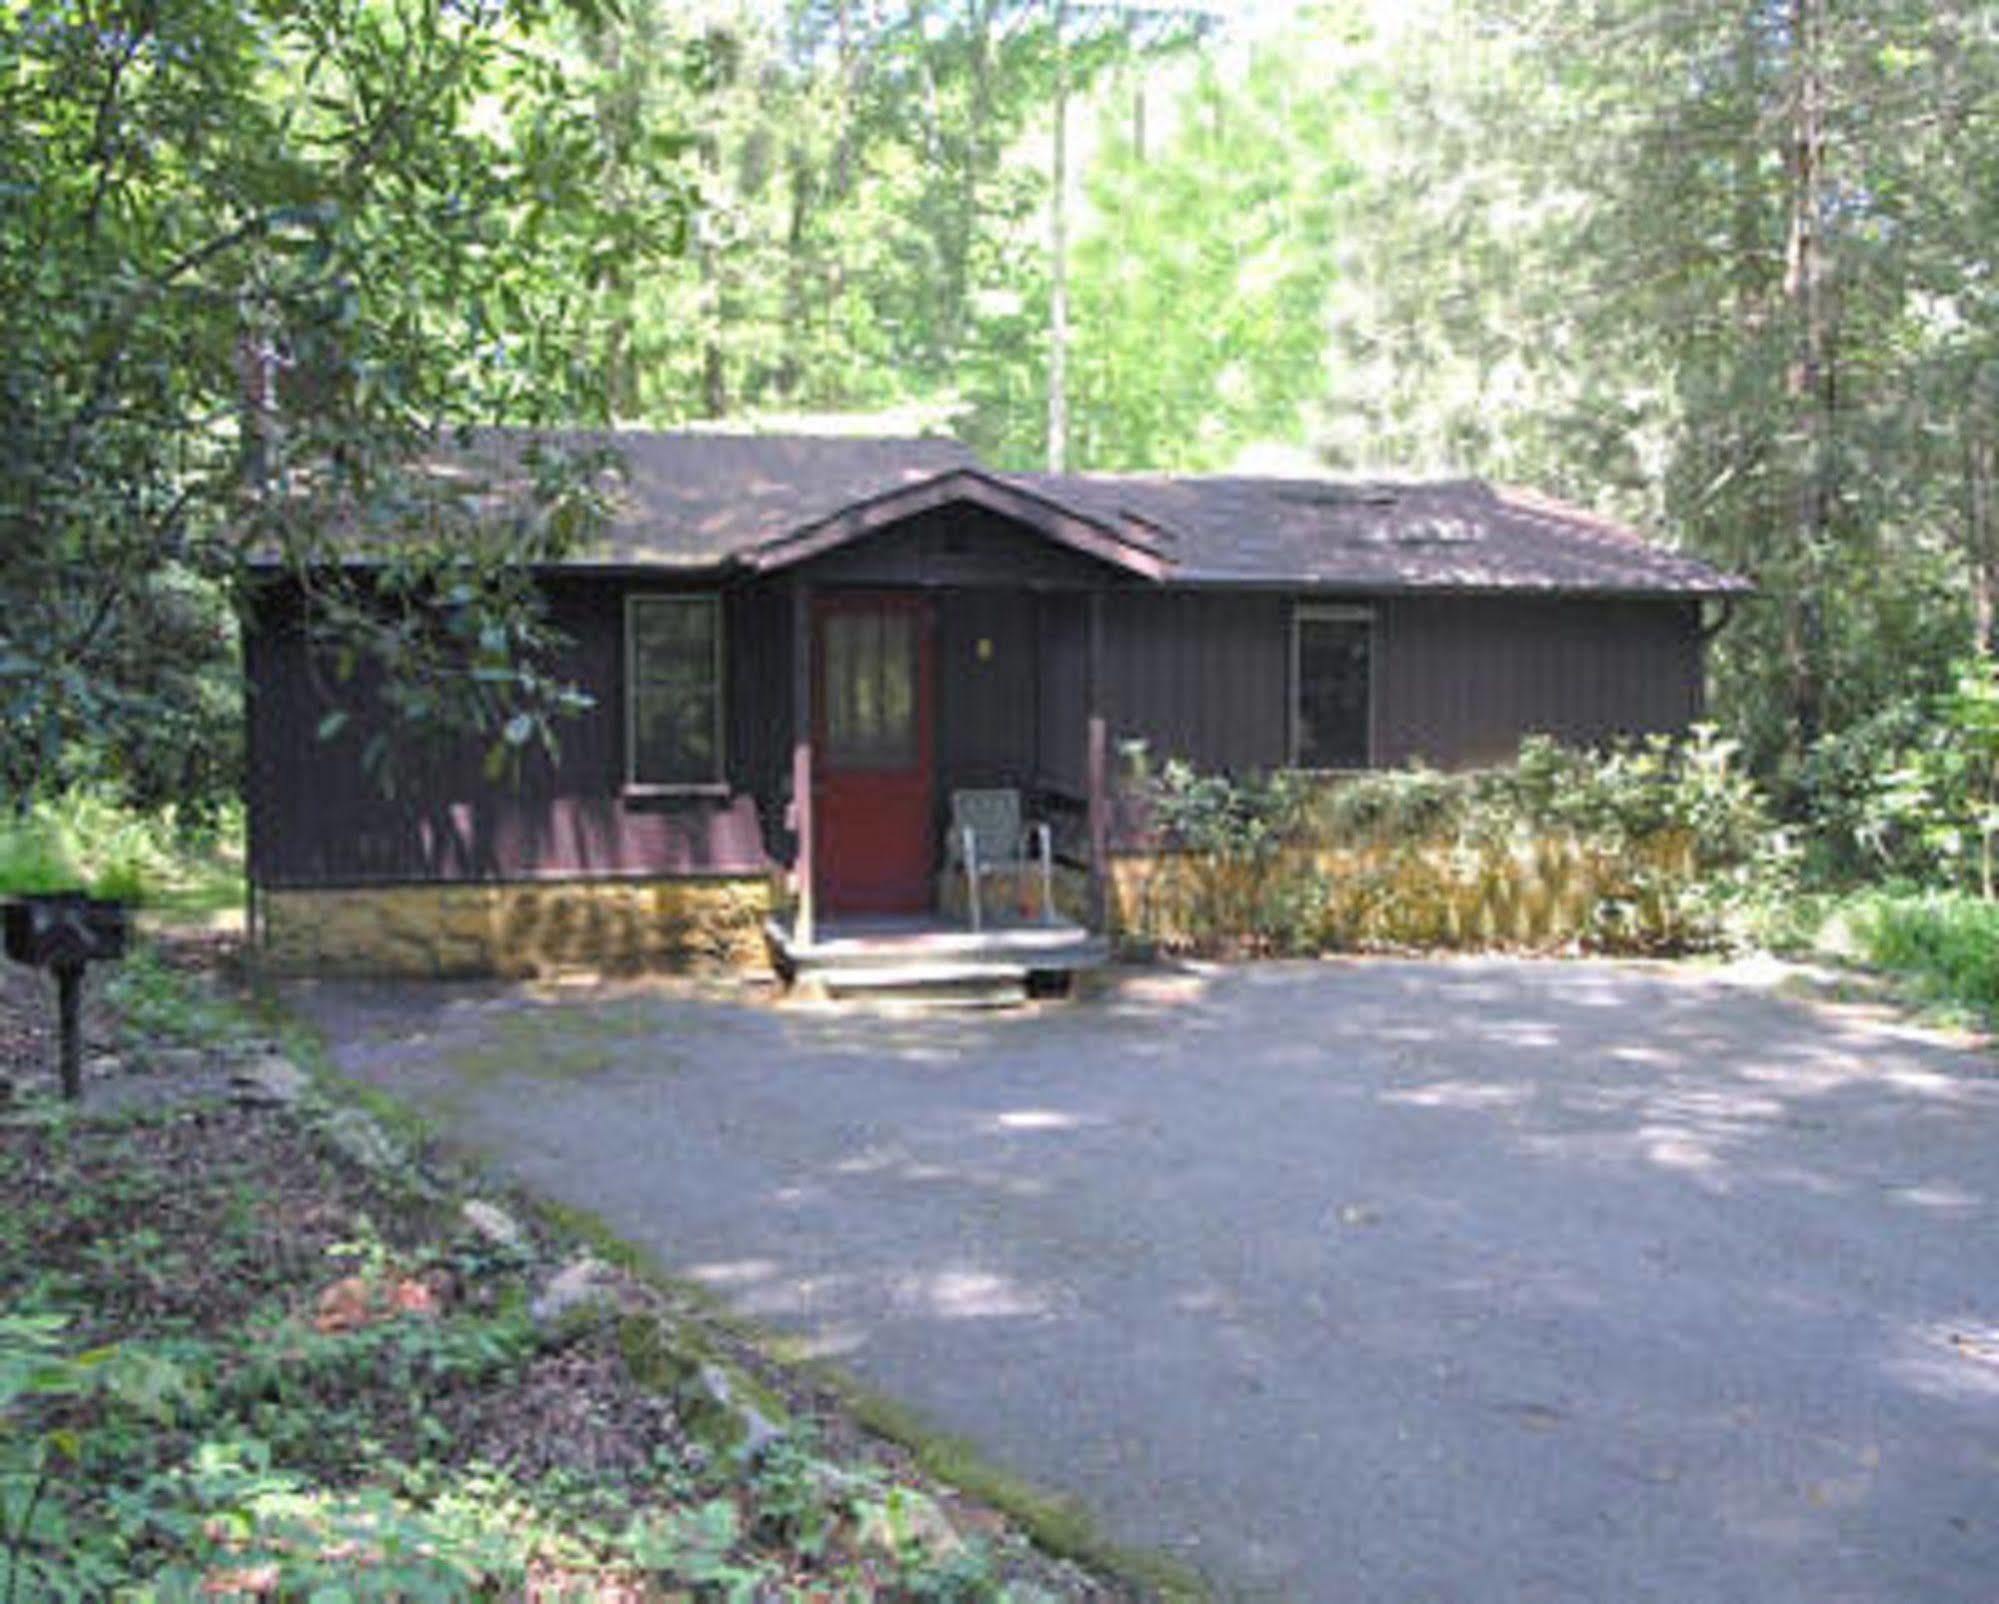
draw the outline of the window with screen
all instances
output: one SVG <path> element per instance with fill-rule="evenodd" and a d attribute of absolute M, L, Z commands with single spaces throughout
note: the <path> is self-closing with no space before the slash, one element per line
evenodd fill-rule
<path fill-rule="evenodd" d="M 829 761 L 845 768 L 905 768 L 918 761 L 917 690 L 918 617 L 910 612 L 884 609 L 834 612 L 823 619 L 824 737 Z"/>
<path fill-rule="evenodd" d="M 630 597 L 626 612 L 628 727 L 628 782 L 637 788 L 710 788 L 723 780 L 721 619 L 718 599 L 710 595 Z"/>
<path fill-rule="evenodd" d="M 1308 770 L 1364 769 L 1371 761 L 1373 617 L 1365 608 L 1299 608 L 1294 615 L 1294 654 L 1293 765 Z"/>

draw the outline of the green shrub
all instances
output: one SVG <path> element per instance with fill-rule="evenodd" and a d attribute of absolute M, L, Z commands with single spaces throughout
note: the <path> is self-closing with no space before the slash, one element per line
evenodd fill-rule
<path fill-rule="evenodd" d="M 1787 878 L 1787 849 L 1757 789 L 1736 765 L 1736 747 L 1703 727 L 1682 743 L 1656 738 L 1594 754 L 1531 737 L 1509 767 L 1449 775 L 1421 767 L 1333 779 L 1292 774 L 1231 779 L 1170 762 L 1153 771 L 1141 750 L 1131 753 L 1130 778 L 1170 859 L 1148 877 L 1126 919 L 1127 932 L 1173 949 L 1305 952 L 1375 947 L 1544 949 L 1568 946 L 1631 952 L 1680 950 L 1721 942 Z"/>
<path fill-rule="evenodd" d="M 240 898 L 242 818 L 240 806 L 210 810 L 196 820 L 170 804 L 150 813 L 130 809 L 101 790 L 79 788 L 39 799 L 0 821 L 0 895 L 78 889 L 133 904 L 172 904 L 198 910 L 227 905 Z"/>
<path fill-rule="evenodd" d="M 75 889 L 83 885 L 83 875 L 40 820 L 35 815 L 19 816 L 0 822 L 0 894 L 26 894 Z"/>
<path fill-rule="evenodd" d="M 1977 889 L 1990 898 L 1999 888 L 1999 662 L 1985 655 L 1956 664 L 1952 686 L 1940 695 L 1904 698 L 1854 726 L 1820 741 L 1799 770 L 1799 794 L 1809 831 L 1807 863 L 1821 882 L 1834 884 L 1894 880 L 1941 888 Z"/>
<path fill-rule="evenodd" d="M 1988 1016 L 1999 1012 L 1999 903 L 1962 893 L 1944 892 L 1901 894 L 1882 892 L 1858 899 L 1847 910 L 1847 924 L 1867 961 L 1912 978 L 1924 992 L 1939 1000 L 1961 1005 Z"/>

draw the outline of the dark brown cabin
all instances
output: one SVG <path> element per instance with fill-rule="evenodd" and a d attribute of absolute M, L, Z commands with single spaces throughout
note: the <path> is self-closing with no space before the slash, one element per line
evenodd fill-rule
<path fill-rule="evenodd" d="M 427 752 L 417 794 L 382 797 L 352 753 L 380 715 L 361 703 L 336 744 L 320 740 L 324 675 L 313 675 L 281 581 L 248 619 L 250 868 L 269 936 L 288 921 L 306 933 L 275 945 L 307 959 L 342 960 L 333 918 L 423 926 L 388 890 L 458 891 L 468 921 L 555 920 L 546 906 L 493 900 L 499 888 L 675 886 L 674 910 L 705 884 L 767 887 L 795 905 L 798 931 L 850 913 L 929 910 L 937 894 L 950 796 L 966 788 L 1012 788 L 1053 830 L 1066 875 L 1099 891 L 1109 857 L 1143 843 L 1118 839 L 1107 774 L 1123 742 L 1215 770 L 1351 770 L 1421 761 L 1450 769 L 1506 760 L 1531 732 L 1581 744 L 1688 727 L 1703 710 L 1704 604 L 1748 589 L 1743 582 L 1569 506 L 1478 482 L 1368 483 L 1215 476 L 1018 475 L 990 472 L 952 441 L 631 433 L 610 437 L 628 465 L 617 514 L 589 552 L 541 575 L 554 620 L 570 641 L 562 670 L 596 699 L 564 732 L 559 762 L 533 761 L 516 781 L 487 782 L 478 750 Z M 428 955 L 434 968 L 490 967 L 469 935 Z M 348 908 L 306 894 L 350 893 Z"/>

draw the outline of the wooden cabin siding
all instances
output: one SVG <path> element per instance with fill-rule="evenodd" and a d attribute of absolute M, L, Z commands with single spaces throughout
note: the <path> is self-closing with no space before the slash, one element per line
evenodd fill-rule
<path fill-rule="evenodd" d="M 1277 767 L 1286 760 L 1290 600 L 1277 594 L 1216 591 L 1117 593 L 1106 598 L 1104 628 L 1104 703 L 1113 743 L 1144 740 L 1156 760 L 1179 756 L 1200 768 L 1240 772 Z"/>
<path fill-rule="evenodd" d="M 960 502 L 931 509 L 800 564 L 799 572 L 816 585 L 1040 588 L 1102 585 L 1115 570 L 986 508 Z"/>
<path fill-rule="evenodd" d="M 1038 718 L 1035 774 L 1041 785 L 1081 802 L 1087 794 L 1086 740 L 1088 712 L 1088 598 L 1079 594 L 1050 593 L 1039 597 L 1037 671 Z"/>
<path fill-rule="evenodd" d="M 941 796 L 960 788 L 1024 785 L 1036 769 L 1039 686 L 1035 597 L 1015 590 L 981 589 L 950 593 L 938 608 L 935 656 L 937 787 Z"/>
<path fill-rule="evenodd" d="M 414 756 L 402 772 L 399 798 L 386 798 L 359 756 L 383 716 L 364 687 L 321 686 L 312 674 L 293 599 L 277 593 L 263 598 L 246 628 L 246 665 L 251 679 L 249 804 L 252 876 L 264 886 L 642 875 L 745 875 L 767 868 L 766 834 L 782 804 L 780 782 L 789 742 L 788 704 L 770 688 L 787 683 L 789 644 L 781 598 L 762 591 L 725 595 L 725 794 L 710 798 L 626 798 L 623 595 L 674 590 L 672 582 L 636 584 L 561 576 L 547 581 L 551 622 L 571 639 L 553 667 L 597 698 L 594 707 L 561 725 L 559 766 L 537 752 L 525 757 L 517 780 L 487 781 L 483 772 L 484 744 L 472 739 L 443 743 Z M 351 722 L 331 741 L 317 737 L 322 718 L 334 705 L 348 708 Z"/>
<path fill-rule="evenodd" d="M 310 673 L 292 602 L 275 592 L 247 620 L 244 661 L 250 684 L 247 792 L 252 876 L 266 887 L 593 877 L 755 874 L 790 857 L 792 580 L 742 581 L 724 590 L 727 789 L 713 798 L 625 796 L 624 596 L 693 588 L 683 581 L 559 575 L 546 580 L 553 622 L 572 639 L 557 668 L 596 697 L 595 707 L 564 726 L 559 765 L 530 754 L 517 781 L 487 782 L 479 742 L 450 742 L 404 772 L 401 802 L 384 798 L 358 756 L 380 716 L 357 687 L 333 692 L 354 718 L 333 742 L 316 736 L 329 703 Z M 1100 588 L 1103 629 L 1099 699 L 1114 743 L 1143 738 L 1156 756 L 1243 774 L 1290 761 L 1293 611 L 1317 598 L 1278 591 L 1140 587 L 1006 525 L 959 527 L 939 515 L 915 561 L 899 543 L 866 543 L 810 564 L 813 584 L 919 582 L 937 594 L 938 798 L 964 786 L 1014 784 L 1081 800 L 1086 788 L 1084 743 L 1091 691 L 1087 579 Z M 1407 595 L 1342 600 L 1372 607 L 1376 619 L 1374 761 L 1385 767 L 1420 760 L 1446 769 L 1507 760 L 1530 731 L 1588 745 L 1626 734 L 1683 730 L 1701 713 L 1703 648 L 1697 602 Z"/>
<path fill-rule="evenodd" d="M 1373 749 L 1375 766 L 1392 767 L 1419 760 L 1448 769 L 1507 761 L 1528 733 L 1546 733 L 1570 744 L 1597 745 L 1623 735 L 1683 731 L 1701 714 L 1702 656 L 1697 605 L 1680 601 L 1421 597 L 1339 598 L 1344 605 L 1370 606 L 1375 618 Z M 1295 608 L 1324 600 L 1313 596 L 1212 590 L 1113 594 L 1106 607 L 1106 703 L 1114 740 L 1144 739 L 1156 759 L 1180 757 L 1203 769 L 1242 773 L 1284 766 L 1291 759 L 1291 629 Z"/>
<path fill-rule="evenodd" d="M 1597 746 L 1622 736 L 1683 731 L 1700 716 L 1703 703 L 1703 656 L 1697 604 L 1677 601 L 1442 597 L 1393 599 L 1378 609 L 1375 763 L 1389 768 L 1418 760 L 1449 769 L 1508 762 L 1525 734 L 1540 732 L 1572 745 Z"/>

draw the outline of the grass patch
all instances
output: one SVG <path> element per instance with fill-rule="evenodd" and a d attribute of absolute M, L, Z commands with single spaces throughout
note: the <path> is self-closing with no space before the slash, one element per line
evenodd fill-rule
<path fill-rule="evenodd" d="M 1874 892 L 1854 898 L 1839 916 L 1859 956 L 1869 964 L 1904 980 L 1920 1000 L 1945 1006 L 1987 1025 L 1999 1018 L 1999 904 L 1964 893 L 1944 892 L 1905 894 Z"/>
<path fill-rule="evenodd" d="M 926 1473 L 1003 1512 L 1045 1550 L 1092 1570 L 1120 1577 L 1149 1596 L 1179 1604 L 1193 1604 L 1211 1597 L 1213 1589 L 1192 1569 L 1164 1554 L 1131 1550 L 1112 1543 L 1101 1534 L 1087 1513 L 1071 1500 L 1054 1497 L 992 1464 L 969 1442 L 933 1427 L 918 1411 L 870 1390 L 820 1360 L 805 1366 L 834 1390 L 859 1422 L 869 1430 L 907 1449 Z"/>

